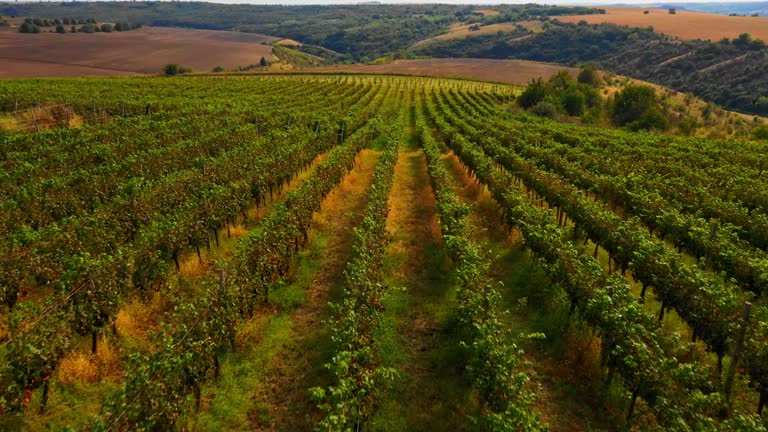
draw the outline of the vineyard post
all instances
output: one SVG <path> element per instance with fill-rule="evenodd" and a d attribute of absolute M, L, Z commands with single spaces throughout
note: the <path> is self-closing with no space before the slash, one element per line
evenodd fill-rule
<path fill-rule="evenodd" d="M 126 116 L 125 111 L 125 105 L 124 101 L 121 101 L 121 116 L 124 117 Z"/>
<path fill-rule="evenodd" d="M 34 126 L 36 130 L 36 132 L 39 132 L 40 130 L 39 124 L 38 124 L 36 115 L 36 111 L 33 107 L 32 111 L 31 109 L 32 115 Z"/>
<path fill-rule="evenodd" d="M 752 304 L 749 302 L 745 302 L 742 318 L 742 322 L 732 354 L 732 358 L 727 373 L 724 390 L 727 402 L 729 401 L 736 371 L 742 353 L 746 332 L 749 325 Z"/>
<path fill-rule="evenodd" d="M 16 115 L 18 111 L 18 107 L 19 103 L 18 99 L 15 99 L 14 111 L 14 115 Z"/>

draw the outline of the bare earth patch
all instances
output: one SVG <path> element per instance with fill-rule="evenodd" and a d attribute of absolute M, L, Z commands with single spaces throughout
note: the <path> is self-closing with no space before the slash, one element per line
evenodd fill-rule
<path fill-rule="evenodd" d="M 591 24 L 604 23 L 611 23 L 635 27 L 644 27 L 653 26 L 655 31 L 686 39 L 697 39 L 717 41 L 725 37 L 734 39 L 743 33 L 749 33 L 753 38 L 768 41 L 768 17 L 747 17 L 733 16 L 678 10 L 676 14 L 669 14 L 667 9 L 607 7 L 605 15 L 580 15 L 556 17 L 561 22 L 577 23 L 583 20 Z M 648 14 L 643 13 L 648 10 Z"/>
<path fill-rule="evenodd" d="M 216 66 L 228 68 L 258 64 L 262 56 L 270 60 L 272 47 L 267 44 L 279 39 L 269 36 L 236 32 L 147 27 L 133 31 L 89 34 L 81 33 L 58 34 L 54 33 L 26 34 L 19 33 L 9 28 L 0 30 L 0 78 L 23 77 L 103 76 L 149 74 L 161 73 L 165 64 L 175 63 L 191 67 L 193 71 L 208 72 Z"/>

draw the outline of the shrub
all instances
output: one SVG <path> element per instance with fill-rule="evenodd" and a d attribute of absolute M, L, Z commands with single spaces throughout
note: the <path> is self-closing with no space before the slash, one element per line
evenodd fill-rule
<path fill-rule="evenodd" d="M 584 113 L 586 102 L 585 95 L 577 89 L 572 87 L 565 92 L 562 97 L 562 105 L 566 112 L 567 113 L 572 116 L 580 116 Z"/>
<path fill-rule="evenodd" d="M 66 30 L 64 26 L 60 24 L 56 26 L 56 33 L 66 33 Z"/>
<path fill-rule="evenodd" d="M 19 28 L 19 32 L 22 33 L 40 33 L 41 31 L 40 27 L 34 24 L 25 21 Z"/>
<path fill-rule="evenodd" d="M 645 111 L 639 119 L 626 125 L 628 129 L 633 131 L 644 130 L 665 130 L 667 127 L 667 120 L 659 110 L 654 107 Z"/>
<path fill-rule="evenodd" d="M 752 131 L 752 137 L 757 140 L 768 140 L 768 124 L 762 124 L 762 125 L 755 127 Z"/>
<path fill-rule="evenodd" d="M 636 85 L 628 85 L 615 96 L 613 107 L 613 119 L 617 126 L 623 126 L 641 119 L 649 110 L 656 110 L 657 99 L 654 91 L 651 87 Z"/>
<path fill-rule="evenodd" d="M 594 66 L 590 65 L 587 65 L 582 67 L 578 75 L 577 80 L 580 83 L 586 84 L 590 85 L 594 87 L 598 87 L 601 81 L 598 73 Z"/>
<path fill-rule="evenodd" d="M 541 101 L 531 108 L 530 111 L 534 114 L 538 116 L 553 119 L 557 119 L 557 108 L 554 104 L 545 101 Z"/>
<path fill-rule="evenodd" d="M 217 73 L 223 72 L 224 70 L 224 68 L 220 66 L 217 66 L 212 69 L 212 72 Z"/>
<path fill-rule="evenodd" d="M 101 25 L 101 31 L 104 32 L 112 32 L 113 30 L 113 25 L 108 23 L 105 23 Z"/>
<path fill-rule="evenodd" d="M 532 81 L 518 98 L 518 103 L 522 108 L 527 109 L 532 107 L 543 101 L 547 94 L 547 86 L 540 78 Z"/>
<path fill-rule="evenodd" d="M 167 64 L 164 68 L 164 74 L 167 76 L 171 76 L 179 74 L 179 65 L 177 64 Z"/>

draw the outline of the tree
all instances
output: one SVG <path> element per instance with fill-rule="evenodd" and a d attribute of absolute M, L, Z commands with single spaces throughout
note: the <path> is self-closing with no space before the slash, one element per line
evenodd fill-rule
<path fill-rule="evenodd" d="M 562 105 L 567 113 L 572 116 L 579 116 L 583 114 L 585 109 L 586 101 L 585 95 L 573 86 L 565 91 L 561 99 Z"/>
<path fill-rule="evenodd" d="M 101 31 L 104 32 L 112 32 L 113 30 L 113 25 L 108 23 L 105 23 L 101 25 Z"/>
<path fill-rule="evenodd" d="M 768 141 L 768 124 L 763 124 L 759 126 L 758 126 L 752 130 L 752 135 L 754 139 L 759 140 L 764 140 Z"/>
<path fill-rule="evenodd" d="M 60 33 L 61 34 L 66 33 L 66 29 L 65 28 L 62 24 L 58 24 L 56 27 L 56 33 Z"/>
<path fill-rule="evenodd" d="M 179 74 L 179 65 L 177 64 L 167 64 L 164 68 L 164 72 L 166 76 L 171 76 Z"/>
<path fill-rule="evenodd" d="M 264 67 L 269 66 L 269 63 L 263 56 L 260 61 L 260 66 Z"/>
<path fill-rule="evenodd" d="M 86 33 L 94 33 L 96 30 L 96 26 L 93 25 L 93 24 L 87 23 L 89 24 L 85 24 L 80 27 L 80 31 Z"/>
<path fill-rule="evenodd" d="M 676 8 L 671 7 L 673 8 L 669 8 L 668 13 L 671 14 L 676 14 Z"/>
<path fill-rule="evenodd" d="M 547 86 L 541 78 L 537 78 L 528 85 L 518 99 L 518 103 L 522 108 L 526 109 L 530 108 L 544 100 L 548 92 L 547 90 Z"/>
<path fill-rule="evenodd" d="M 624 126 L 639 121 L 645 117 L 645 121 L 655 122 L 659 117 L 655 114 L 661 115 L 656 107 L 657 101 L 655 92 L 651 87 L 636 85 L 628 85 L 615 96 L 613 107 L 613 119 L 617 126 Z M 656 113 L 651 112 L 656 110 Z"/>
<path fill-rule="evenodd" d="M 40 33 L 41 31 L 40 27 L 34 24 L 25 21 L 19 28 L 19 32 L 22 33 Z"/>
<path fill-rule="evenodd" d="M 224 70 L 224 68 L 220 66 L 217 66 L 212 69 L 212 72 L 216 73 L 223 72 Z"/>
<path fill-rule="evenodd" d="M 600 85 L 601 80 L 597 71 L 593 65 L 584 65 L 581 69 L 576 80 L 580 83 L 582 83 L 597 87 Z"/>

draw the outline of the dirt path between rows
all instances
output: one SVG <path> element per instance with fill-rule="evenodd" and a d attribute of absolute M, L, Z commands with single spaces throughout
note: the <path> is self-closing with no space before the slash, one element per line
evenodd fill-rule
<path fill-rule="evenodd" d="M 325 370 L 324 365 L 329 359 L 331 351 L 326 326 L 321 322 L 328 317 L 328 303 L 340 289 L 344 267 L 351 251 L 353 237 L 352 228 L 358 225 L 365 207 L 374 169 L 380 156 L 379 152 L 364 150 L 359 157 L 354 169 L 324 201 L 320 212 L 314 216 L 311 228 L 309 253 L 301 258 L 316 261 L 307 275 L 298 275 L 307 281 L 304 302 L 290 314 L 290 336 L 264 366 L 267 370 L 255 390 L 252 400 L 257 406 L 268 407 L 267 412 L 253 417 L 253 428 L 259 430 L 291 431 L 312 430 L 321 415 L 307 393 L 310 387 L 324 384 Z M 323 247 L 316 247 L 319 242 Z"/>

